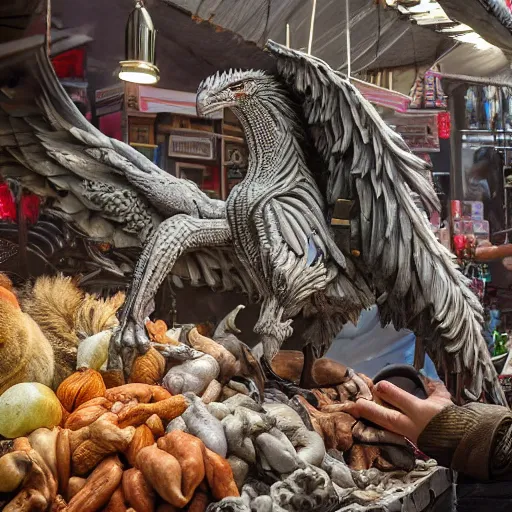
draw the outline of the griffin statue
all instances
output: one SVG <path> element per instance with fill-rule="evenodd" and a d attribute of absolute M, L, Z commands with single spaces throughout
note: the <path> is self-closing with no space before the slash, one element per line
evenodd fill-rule
<path fill-rule="evenodd" d="M 254 351 L 268 364 L 291 333 L 293 318 L 303 314 L 309 326 L 304 335 L 306 361 L 302 384 L 309 383 L 312 359 L 323 355 L 345 322 L 356 321 L 361 310 L 377 303 L 383 323 L 413 330 L 459 400 L 478 400 L 484 392 L 490 401 L 505 403 L 481 330 L 482 308 L 446 249 L 437 242 L 424 215 L 414 202 L 419 197 L 427 213 L 440 206 L 429 179 L 429 167 L 410 152 L 401 138 L 389 128 L 348 79 L 318 59 L 269 41 L 266 48 L 277 58 L 277 76 L 258 71 L 231 71 L 210 76 L 200 85 L 197 96 L 197 114 L 204 115 L 230 107 L 243 126 L 250 153 L 247 177 L 232 190 L 226 202 L 208 198 L 195 184 L 166 173 L 128 145 L 107 137 L 87 122 L 63 90 L 48 59 L 46 43 L 26 39 L 22 51 L 9 43 L 0 44 L 0 69 L 5 80 L 0 89 L 0 172 L 4 179 L 13 180 L 44 198 L 44 210 L 78 229 L 90 243 L 107 242 L 118 248 L 142 247 L 117 334 L 113 338 L 109 361 L 111 369 L 130 369 L 133 358 L 151 346 L 143 324 L 154 308 L 154 295 L 168 274 L 220 290 L 240 290 L 261 304 L 261 312 L 254 329 L 262 341 Z"/>

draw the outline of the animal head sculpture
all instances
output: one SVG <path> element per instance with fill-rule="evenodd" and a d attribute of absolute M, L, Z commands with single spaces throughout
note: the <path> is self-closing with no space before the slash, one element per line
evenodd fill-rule
<path fill-rule="evenodd" d="M 198 115 L 206 116 L 224 108 L 230 108 L 242 122 L 248 115 L 254 117 L 255 113 L 265 114 L 273 113 L 274 121 L 280 122 L 282 115 L 289 120 L 295 119 L 295 114 L 292 109 L 292 104 L 289 97 L 289 92 L 277 78 L 262 71 L 254 71 L 230 70 L 221 74 L 217 73 L 209 77 L 200 84 L 198 90 L 196 104 Z"/>

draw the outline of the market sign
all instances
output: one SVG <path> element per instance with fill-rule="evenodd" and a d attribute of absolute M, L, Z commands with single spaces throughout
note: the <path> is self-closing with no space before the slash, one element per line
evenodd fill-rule
<path fill-rule="evenodd" d="M 150 86 L 137 85 L 138 93 L 138 111 L 146 113 L 170 113 L 193 116 L 197 116 L 196 107 L 196 94 L 182 91 L 169 90 Z M 223 111 L 213 113 L 210 117 L 220 119 L 223 117 Z"/>
<path fill-rule="evenodd" d="M 353 78 L 351 78 L 351 82 L 367 100 L 376 105 L 393 109 L 395 111 L 404 113 L 408 111 L 411 101 L 411 97 L 392 90 L 386 89 L 370 83 Z"/>
<path fill-rule="evenodd" d="M 96 116 L 103 116 L 121 111 L 122 109 L 124 98 L 124 83 L 116 84 L 116 85 L 96 90 L 95 93 L 95 98 Z"/>

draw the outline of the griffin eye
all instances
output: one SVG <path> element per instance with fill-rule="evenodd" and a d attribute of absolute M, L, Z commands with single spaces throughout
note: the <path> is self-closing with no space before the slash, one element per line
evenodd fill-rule
<path fill-rule="evenodd" d="M 230 86 L 230 89 L 235 92 L 239 92 L 243 90 L 244 88 L 244 84 L 242 83 L 237 83 L 239 84 L 234 84 Z"/>

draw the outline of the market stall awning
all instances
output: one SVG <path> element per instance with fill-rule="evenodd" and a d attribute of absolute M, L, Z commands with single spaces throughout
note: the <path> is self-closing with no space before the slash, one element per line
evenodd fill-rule
<path fill-rule="evenodd" d="M 501 86 L 512 87 L 512 72 L 509 61 L 504 53 L 499 48 L 494 47 L 478 50 L 473 49 L 467 45 L 461 45 L 438 60 L 438 66 L 441 78 L 454 82 L 460 82 Z"/>
<path fill-rule="evenodd" d="M 352 71 L 412 65 L 431 62 L 452 44 L 450 38 L 409 22 L 405 19 L 401 19 L 395 11 L 385 8 L 374 0 L 349 0 L 351 42 Z M 243 39 L 263 46 L 268 38 L 285 44 L 288 25 L 290 45 L 297 49 L 308 49 L 313 2 L 301 0 L 254 0 L 243 2 L 236 0 L 158 0 L 174 6 L 178 6 L 189 13 L 197 20 L 208 22 L 218 28 L 239 34 Z M 345 71 L 347 66 L 347 52 L 346 35 L 347 31 L 345 1 L 337 0 L 318 1 L 315 13 L 315 21 L 312 40 L 312 53 L 337 69 Z"/>
<path fill-rule="evenodd" d="M 471 27 L 487 41 L 508 53 L 512 53 L 512 14 L 509 0 L 437 0 L 449 17 Z"/>

